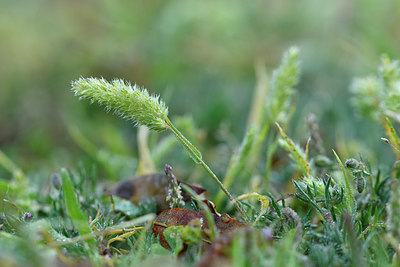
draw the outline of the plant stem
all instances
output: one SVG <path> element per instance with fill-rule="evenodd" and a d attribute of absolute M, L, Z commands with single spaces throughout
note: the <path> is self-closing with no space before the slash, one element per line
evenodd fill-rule
<path fill-rule="evenodd" d="M 166 127 L 173 132 L 173 133 L 177 138 L 179 142 L 183 145 L 188 152 L 191 158 L 198 164 L 200 164 L 202 160 L 202 156 L 200 152 L 201 151 L 198 151 L 196 147 L 190 143 L 190 141 L 186 139 L 183 135 L 172 123 L 167 117 L 165 120 Z"/>
<path fill-rule="evenodd" d="M 209 174 L 227 196 L 234 205 L 236 208 L 240 213 L 245 221 L 248 222 L 248 221 L 247 217 L 245 213 L 238 203 L 232 196 L 222 183 L 203 160 L 200 152 L 188 141 L 172 123 L 167 117 L 165 121 L 167 128 L 173 132 L 173 133 L 187 150 L 194 161 L 199 164 L 203 166 L 203 167 Z"/>
<path fill-rule="evenodd" d="M 204 168 L 210 175 L 219 186 L 221 189 L 227 196 L 241 214 L 244 219 L 247 223 L 247 216 L 239 205 L 238 203 L 232 196 L 222 183 L 203 160 L 202 159 L 200 164 L 204 167 Z"/>

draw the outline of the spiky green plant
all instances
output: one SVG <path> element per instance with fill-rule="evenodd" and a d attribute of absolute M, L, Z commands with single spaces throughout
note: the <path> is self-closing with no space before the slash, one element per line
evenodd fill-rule
<path fill-rule="evenodd" d="M 355 78 L 352 84 L 351 89 L 354 95 L 352 101 L 356 107 L 360 110 L 363 115 L 375 117 L 381 113 L 381 115 L 391 117 L 399 121 L 400 111 L 400 64 L 398 60 L 392 60 L 386 55 L 381 56 L 381 64 L 378 69 L 378 73 L 375 75 L 371 75 L 364 78 Z"/>
<path fill-rule="evenodd" d="M 270 92 L 269 92 L 266 104 L 269 117 L 276 121 L 283 123 L 287 122 L 289 116 L 291 100 L 291 97 L 294 93 L 293 87 L 295 86 L 298 81 L 299 75 L 299 49 L 296 47 L 291 47 L 285 52 L 281 63 L 278 69 L 274 70 L 271 81 L 270 86 Z"/>
<path fill-rule="evenodd" d="M 365 116 L 380 121 L 390 142 L 397 146 L 400 146 L 400 142 L 394 130 L 390 120 L 395 120 L 398 124 L 400 121 L 400 60 L 392 60 L 386 55 L 381 56 L 381 64 L 378 68 L 377 74 L 362 78 L 355 78 L 350 88 L 354 96 L 351 100 L 360 113 Z M 396 150 L 392 150 L 397 156 L 400 160 L 400 152 Z"/>
<path fill-rule="evenodd" d="M 75 93 L 75 95 L 81 98 L 85 98 L 104 106 L 107 110 L 111 110 L 123 118 L 131 121 L 135 123 L 135 125 L 145 125 L 150 129 L 156 131 L 164 131 L 167 127 L 165 121 L 168 115 L 168 109 L 163 101 L 159 99 L 159 96 L 151 96 L 146 89 L 138 87 L 136 84 L 133 85 L 120 79 L 115 79 L 110 82 L 107 81 L 103 78 L 81 78 L 72 82 L 72 88 Z"/>

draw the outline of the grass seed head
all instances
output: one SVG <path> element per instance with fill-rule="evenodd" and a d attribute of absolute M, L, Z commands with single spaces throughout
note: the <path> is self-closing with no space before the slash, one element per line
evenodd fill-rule
<path fill-rule="evenodd" d="M 146 89 L 131 84 L 120 79 L 115 79 L 109 82 L 102 78 L 81 78 L 72 82 L 72 91 L 81 98 L 87 99 L 92 102 L 96 102 L 103 106 L 108 110 L 111 110 L 120 116 L 133 122 L 137 125 L 144 125 L 152 130 L 161 131 L 166 129 L 165 120 L 168 114 L 168 109 L 163 101 L 159 99 L 159 96 L 150 95 Z"/>

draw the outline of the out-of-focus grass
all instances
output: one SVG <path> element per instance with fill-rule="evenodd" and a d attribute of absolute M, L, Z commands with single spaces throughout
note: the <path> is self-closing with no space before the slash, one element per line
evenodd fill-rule
<path fill-rule="evenodd" d="M 303 119 L 310 111 L 318 114 L 324 139 L 329 145 L 345 136 L 350 140 L 365 137 L 365 129 L 370 126 L 356 119 L 348 105 L 348 85 L 352 76 L 370 71 L 378 62 L 378 54 L 387 53 L 394 58 L 400 54 L 398 20 L 400 9 L 398 1 L 338 1 L 327 3 L 310 0 L 289 3 L 260 1 L 245 2 L 209 1 L 149 1 L 145 2 L 89 1 L 43 1 L 26 2 L 6 1 L 0 2 L 0 146 L 26 169 L 36 169 L 40 166 L 55 167 L 61 162 L 74 164 L 74 157 L 82 154 L 65 130 L 65 120 L 74 121 L 97 146 L 118 149 L 110 140 L 122 140 L 131 144 L 129 149 L 123 148 L 123 153 L 135 154 L 134 132 L 127 123 L 121 122 L 84 103 L 75 103 L 69 90 L 69 82 L 81 76 L 103 76 L 107 78 L 119 77 L 134 81 L 168 97 L 171 114 L 191 113 L 200 128 L 204 128 L 208 133 L 206 142 L 216 144 L 221 123 L 225 123 L 235 139 L 239 141 L 244 134 L 243 128 L 255 82 L 254 65 L 256 61 L 264 61 L 269 69 L 277 63 L 281 54 L 289 45 L 297 44 L 302 52 L 303 77 L 299 89 L 298 110 L 292 124 L 297 136 L 304 137 Z M 342 144 L 350 151 L 362 148 L 359 142 Z M 118 127 L 118 132 L 102 130 Z"/>
<path fill-rule="evenodd" d="M 145 18 L 141 11 L 136 18 L 115 16 L 113 20 L 128 20 L 139 24 L 143 20 L 154 28 L 154 33 L 136 25 L 135 46 L 117 51 L 126 56 L 131 50 L 133 57 L 118 60 L 143 63 L 138 70 L 117 66 L 116 71 L 134 81 L 169 87 L 160 91 L 167 102 L 177 127 L 157 107 L 160 103 L 143 91 L 120 90 L 122 83 L 110 85 L 95 79 L 81 80 L 72 84 L 76 94 L 104 104 L 144 125 L 169 128 L 195 159 L 197 166 L 167 134 L 139 132 L 138 137 L 127 126 L 87 105 L 74 103 L 70 99 L 72 92 L 61 90 L 63 81 L 77 71 L 66 71 L 48 79 L 15 79 L 14 83 L 21 83 L 18 97 L 9 100 L 30 104 L 9 106 L 8 112 L 15 114 L 15 120 L 6 120 L 18 126 L 0 151 L 0 261 L 11 266 L 69 265 L 73 262 L 79 264 L 129 266 L 164 259 L 163 263 L 191 265 L 204 262 L 211 266 L 212 258 L 225 255 L 223 259 L 236 266 L 337 266 L 374 265 L 395 266 L 399 265 L 399 185 L 400 169 L 392 154 L 398 154 L 398 145 L 400 66 L 398 60 L 384 55 L 374 75 L 354 80 L 350 100 L 347 75 L 366 69 L 330 49 L 339 43 L 336 39 L 329 43 L 322 37 L 318 43 L 302 30 L 303 25 L 292 25 L 301 13 L 288 17 L 289 25 L 281 30 L 282 40 L 266 51 L 272 53 L 270 58 L 255 46 L 257 22 L 265 20 L 269 23 L 278 22 L 261 16 L 264 4 L 257 2 L 249 6 L 241 6 L 237 3 L 224 9 L 221 3 L 170 3 L 146 4 L 154 16 Z M 178 203 L 192 210 L 207 210 L 208 226 L 215 220 L 218 231 L 201 236 L 202 219 L 191 221 L 185 226 L 154 221 L 157 202 L 143 196 L 137 204 L 104 193 L 110 178 L 118 179 L 155 168 L 159 171 L 166 162 L 173 165 L 178 177 L 201 184 L 208 191 L 206 197 L 216 203 L 216 209 L 240 219 L 230 203 L 224 202 L 216 193 L 217 187 L 198 166 L 203 167 L 218 182 L 217 176 L 225 175 L 224 183 L 232 195 L 248 226 L 240 231 L 227 234 L 220 232 L 221 224 L 232 222 L 227 215 L 210 214 L 211 202 L 204 203 L 196 196 L 196 202 Z M 46 9 L 68 6 L 59 17 L 44 11 L 45 16 L 70 19 L 73 13 L 87 16 L 88 38 L 95 48 L 86 52 L 104 56 L 109 44 L 98 42 L 103 32 L 92 23 L 113 29 L 115 25 L 96 16 L 97 6 L 88 12 L 76 10 L 78 3 L 53 3 L 42 7 Z M 295 39 L 305 53 L 305 57 L 295 48 L 289 48 L 278 67 L 272 72 L 263 68 L 262 56 L 268 66 L 275 60 L 272 51 L 284 47 L 285 32 L 297 28 L 302 36 Z M 317 29 L 334 29 L 331 22 L 345 14 L 335 9 L 322 9 L 314 16 L 330 23 L 317 25 Z M 96 69 L 103 60 L 96 58 L 96 64 L 78 68 L 82 75 L 111 75 L 115 69 Z M 362 134 L 362 124 L 356 113 L 364 116 L 374 114 L 381 124 Z M 165 226 L 164 236 L 174 251 L 165 250 L 150 229 L 152 225 Z M 116 4 L 101 2 L 99 10 L 111 14 L 128 14 Z M 156 194 L 165 189 L 169 191 L 167 199 L 183 200 L 177 183 L 175 189 L 157 187 Z M 249 101 L 255 79 L 251 69 L 254 63 L 257 67 L 257 81 L 260 97 Z M 289 14 L 286 5 L 270 5 L 282 16 Z M 214 255 L 201 244 L 215 240 Z M 175 116 L 184 106 L 194 117 Z M 151 190 L 157 184 L 149 180 L 140 184 Z M 365 55 L 358 61 L 364 63 L 368 55 L 359 49 L 354 54 Z M 53 166 L 61 167 L 61 172 L 48 176 Z M 316 9 L 317 3 L 305 2 L 300 5 Z M 379 141 L 383 133 L 385 137 L 378 148 L 370 140 Z M 338 35 L 338 40 L 352 44 L 345 36 Z M 187 251 L 178 257 L 185 244 L 189 245 Z M 184 219 L 176 217 L 176 224 L 184 224 Z M 317 49 L 323 44 L 327 45 L 323 53 Z M 215 27 L 204 25 L 204 17 Z M 246 132 L 240 146 L 239 140 L 245 128 Z M 215 64 L 207 65 L 210 60 L 215 56 Z M 64 169 L 68 164 L 80 167 Z M 343 2 L 334 7 L 348 7 Z M 260 40 L 272 38 L 261 34 Z M 245 112 L 241 112 L 241 107 L 251 107 Z M 321 97 L 330 95 L 330 102 Z M 313 110 L 316 116 L 306 116 Z M 194 145 L 185 139 L 184 135 L 190 138 Z M 242 53 L 234 58 L 235 50 Z M 163 58 L 177 59 L 163 62 Z M 203 159 L 210 163 L 212 172 Z M 189 42 L 197 35 L 202 37 Z M 134 187 L 132 194 L 139 193 Z M 217 85 L 221 90 L 210 87 Z"/>

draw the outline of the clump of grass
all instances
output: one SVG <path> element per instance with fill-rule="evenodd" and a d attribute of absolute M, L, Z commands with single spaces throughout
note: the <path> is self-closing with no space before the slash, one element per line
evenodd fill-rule
<path fill-rule="evenodd" d="M 33 186 L 30 174 L 26 174 L 4 154 L 0 153 L 0 165 L 10 172 L 11 182 L 0 181 L 0 259 L 2 263 L 12 265 L 54 265 L 58 263 L 121 266 L 139 265 L 159 257 L 172 264 L 194 265 L 200 262 L 211 264 L 214 257 L 236 266 L 350 266 L 361 265 L 398 266 L 400 256 L 400 207 L 399 162 L 383 167 L 373 166 L 362 156 L 344 159 L 335 152 L 325 155 L 321 139 L 297 143 L 287 126 L 295 106 L 292 102 L 293 89 L 299 78 L 298 49 L 292 48 L 286 52 L 281 64 L 274 72 L 270 81 L 263 95 L 268 98 L 261 108 L 255 108 L 250 120 L 256 125 L 250 125 L 226 172 L 224 186 L 205 163 L 200 153 L 169 120 L 167 107 L 159 97 L 150 95 L 146 90 L 120 80 L 108 82 L 103 79 L 83 78 L 73 82 L 73 90 L 78 96 L 101 104 L 125 118 L 155 131 L 170 130 L 195 161 L 205 168 L 243 215 L 248 227 L 226 236 L 217 232 L 212 212 L 202 199 L 183 183 L 182 188 L 193 197 L 193 201 L 185 203 L 185 207 L 204 211 L 209 227 L 209 241 L 218 245 L 218 253 L 210 256 L 201 245 L 204 241 L 198 225 L 170 227 L 165 232 L 172 251 L 164 249 L 150 229 L 155 216 L 155 204 L 150 200 L 143 200 L 136 206 L 128 201 L 106 196 L 101 189 L 95 167 L 82 164 L 76 169 L 63 169 L 49 178 L 52 182 L 42 186 Z M 362 111 L 378 118 L 383 125 L 387 136 L 381 140 L 391 145 L 396 154 L 399 150 L 397 97 L 400 77 L 399 63 L 383 57 L 377 76 L 355 81 L 352 89 L 355 94 L 353 101 Z M 159 157 L 153 157 L 147 146 L 147 134 L 138 137 L 142 143 L 141 160 L 143 167 L 138 171 L 151 170 L 162 161 Z M 259 179 L 273 170 L 280 179 L 288 178 L 293 187 L 286 189 L 269 186 L 269 179 Z M 89 142 L 94 164 L 113 165 L 113 161 L 100 157 L 95 146 Z M 296 168 L 285 162 L 277 167 L 272 165 L 273 156 L 283 157 L 283 153 L 289 154 Z M 182 206 L 179 185 L 173 181 L 170 197 L 176 199 L 174 208 Z M 164 156 L 173 143 L 166 136 L 165 143 L 156 154 Z M 217 209 L 224 209 L 220 191 L 216 196 Z M 192 121 L 184 120 L 192 131 L 191 136 L 196 136 Z M 235 200 L 226 188 L 239 193 Z M 19 186 L 30 190 L 27 192 L 18 192 Z M 265 140 L 269 147 L 261 146 Z M 189 247 L 183 255 L 184 245 Z M 167 174 L 173 176 L 168 167 Z M 279 152 L 278 144 L 284 149 Z M 271 127 L 276 120 L 277 127 Z"/>

